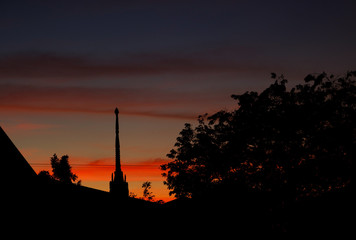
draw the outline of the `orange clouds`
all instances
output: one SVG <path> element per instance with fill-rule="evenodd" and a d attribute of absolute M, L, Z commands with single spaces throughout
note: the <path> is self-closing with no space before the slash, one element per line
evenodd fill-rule
<path fill-rule="evenodd" d="M 180 91 L 176 90 L 166 91 L 161 90 L 113 87 L 98 88 L 88 87 L 72 87 L 36 86 L 5 84 L 0 84 L 0 111 L 44 112 L 73 113 L 110 114 L 115 105 L 119 106 L 121 114 L 165 118 L 188 119 L 193 119 L 198 115 L 206 112 L 213 107 L 218 108 L 217 104 L 224 100 L 228 100 L 231 104 L 235 103 L 229 97 L 222 93 L 210 94 L 198 94 L 194 91 Z"/>

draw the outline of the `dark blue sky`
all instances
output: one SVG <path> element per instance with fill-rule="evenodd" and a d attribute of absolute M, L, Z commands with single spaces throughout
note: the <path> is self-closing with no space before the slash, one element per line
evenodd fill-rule
<path fill-rule="evenodd" d="M 355 49 L 354 44 L 356 36 L 354 29 L 355 25 L 355 1 L 213 1 L 77 1 L 15 1 L 0 1 L 1 54 L 8 54 L 28 52 L 47 52 L 65 55 L 78 54 L 93 57 L 115 58 L 122 54 L 147 52 L 145 53 L 159 52 L 165 54 L 175 54 L 179 53 L 196 54 L 196 49 L 207 51 L 229 46 L 236 49 L 230 53 L 232 58 L 238 58 L 238 49 L 250 49 L 255 56 L 257 51 L 265 57 L 275 57 L 287 55 L 291 58 L 309 56 L 307 52 L 321 54 L 329 52 L 338 56 L 347 55 Z"/>

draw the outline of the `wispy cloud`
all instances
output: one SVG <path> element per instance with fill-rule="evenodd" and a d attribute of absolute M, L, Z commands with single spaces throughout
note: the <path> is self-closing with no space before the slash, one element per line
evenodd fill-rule
<path fill-rule="evenodd" d="M 46 130 L 50 129 L 59 128 L 60 126 L 61 125 L 51 124 L 40 123 L 28 122 L 21 122 L 20 120 L 20 123 L 16 123 L 8 124 L 6 125 L 6 129 L 8 132 L 15 133 L 21 132 L 22 133 L 30 133 L 42 130 Z M 1 110 L 1 106 L 0 108 Z"/>
<path fill-rule="evenodd" d="M 108 59 L 96 59 L 84 56 L 78 56 L 60 55 L 52 53 L 25 53 L 8 55 L 0 58 L 0 78 L 25 78 L 29 79 L 34 78 L 50 78 L 54 78 L 63 80 L 68 79 L 85 79 L 101 77 L 143 76 L 172 73 L 177 74 L 203 73 L 240 72 L 265 71 L 267 67 L 260 64 L 253 63 L 246 58 L 247 55 L 241 49 L 232 47 L 228 49 L 219 47 L 213 49 L 202 49 L 198 51 L 184 52 L 158 52 L 136 53 L 125 53 L 119 56 Z M 233 53 L 237 55 L 232 58 Z"/>
<path fill-rule="evenodd" d="M 202 106 L 216 106 L 222 98 L 228 98 L 228 96 L 217 94 L 213 95 L 203 94 L 198 94 L 195 92 L 181 92 L 147 89 L 115 88 L 63 87 L 36 86 L 22 85 L 0 84 L 0 110 L 7 111 L 51 112 L 85 113 L 102 114 L 112 113 L 113 106 L 119 105 L 121 114 L 133 115 L 157 117 L 172 118 L 191 119 L 205 112 L 196 112 L 196 109 L 202 109 Z"/>
<path fill-rule="evenodd" d="M 267 66 L 241 61 L 248 55 L 247 50 L 231 46 L 209 48 L 207 46 L 192 50 L 170 52 L 168 51 L 139 53 L 124 53 L 120 56 L 103 59 L 96 59 L 84 56 L 62 55 L 51 53 L 30 53 L 14 54 L 0 57 L 0 111 L 57 112 L 103 114 L 112 113 L 113 106 L 119 106 L 121 114 L 168 118 L 192 119 L 201 114 L 226 107 L 225 103 L 230 100 L 229 96 L 236 92 L 221 84 L 225 88 L 225 92 L 215 90 L 223 78 L 212 80 L 212 74 L 265 71 Z M 233 57 L 234 53 L 240 53 L 238 61 Z"/>
<path fill-rule="evenodd" d="M 48 129 L 58 127 L 57 125 L 50 124 L 46 124 L 30 123 L 20 123 L 14 126 L 14 128 L 18 130 L 33 130 Z"/>

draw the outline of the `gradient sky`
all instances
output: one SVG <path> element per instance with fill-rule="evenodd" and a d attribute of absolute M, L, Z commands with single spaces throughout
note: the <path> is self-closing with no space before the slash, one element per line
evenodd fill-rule
<path fill-rule="evenodd" d="M 236 103 L 230 98 L 230 94 L 240 94 L 246 91 L 260 91 L 271 84 L 270 73 L 285 74 L 290 86 L 300 83 L 307 74 L 324 72 L 342 74 L 349 70 L 356 70 L 356 2 L 351 0 L 323 1 L 224 1 L 113 1 L 106 0 L 94 1 L 86 0 L 79 1 L 1 0 L 0 5 L 0 124 L 36 171 L 44 169 L 50 170 L 49 159 L 55 153 L 60 156 L 67 154 L 75 172 L 86 186 L 107 190 L 114 162 L 114 110 L 117 105 L 120 111 L 120 135 L 123 170 L 127 175 L 130 191 L 142 196 L 141 184 L 145 181 L 153 182 L 152 190 L 158 199 L 168 200 L 168 191 L 162 183 L 164 179 L 160 175 L 159 165 L 167 161 L 166 155 L 173 146 L 176 138 L 186 122 L 194 123 L 198 115 L 236 107 Z"/>

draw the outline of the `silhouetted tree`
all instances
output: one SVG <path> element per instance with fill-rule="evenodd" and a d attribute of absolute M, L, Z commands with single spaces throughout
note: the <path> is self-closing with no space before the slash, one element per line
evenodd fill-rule
<path fill-rule="evenodd" d="M 70 183 L 75 182 L 78 177 L 77 176 L 77 175 L 72 173 L 70 163 L 69 165 L 68 155 L 63 155 L 59 160 L 56 154 L 55 154 L 51 157 L 51 161 L 52 171 L 53 172 L 52 177 L 55 179 L 65 183 Z"/>
<path fill-rule="evenodd" d="M 238 101 L 238 105 L 235 111 L 221 111 L 209 116 L 199 116 L 197 127 L 192 128 L 191 124 L 185 124 L 185 128 L 181 131 L 174 148 L 166 155 L 174 161 L 161 166 L 170 194 L 178 198 L 183 197 L 192 197 L 208 193 L 213 189 L 222 188 L 226 186 L 237 186 L 251 190 L 280 192 L 293 201 L 297 195 L 307 195 L 313 192 L 323 192 L 349 188 L 351 181 L 351 167 L 356 146 L 356 72 L 348 72 L 345 76 L 337 77 L 325 73 L 306 76 L 304 84 L 300 84 L 288 91 L 286 85 L 287 81 L 283 75 L 278 77 L 274 72 L 270 76 L 276 81 L 262 92 L 249 92 L 239 95 L 232 95 L 232 98 Z"/>
<path fill-rule="evenodd" d="M 151 186 L 151 182 L 147 181 L 142 184 L 143 192 L 143 198 L 149 201 L 153 201 L 153 198 L 156 196 L 152 194 L 154 193 L 152 192 L 150 192 Z"/>

